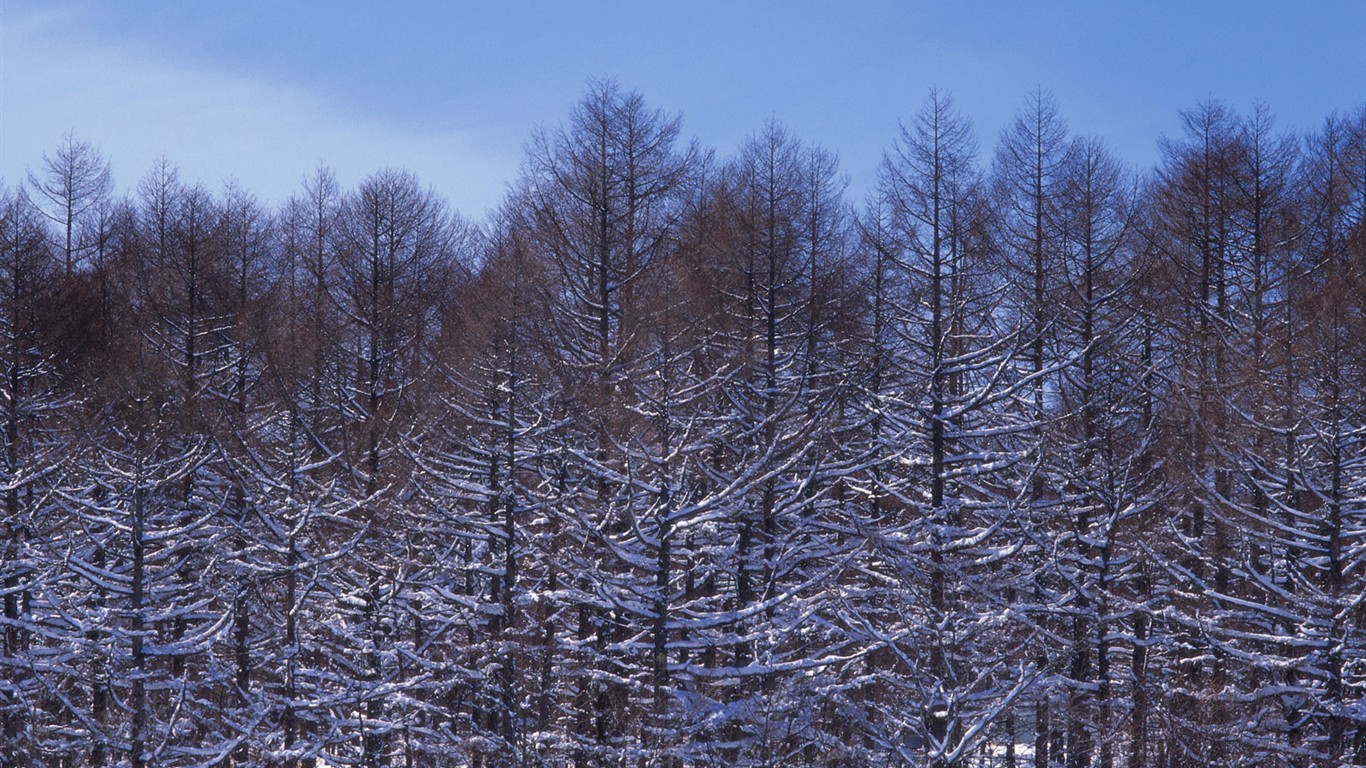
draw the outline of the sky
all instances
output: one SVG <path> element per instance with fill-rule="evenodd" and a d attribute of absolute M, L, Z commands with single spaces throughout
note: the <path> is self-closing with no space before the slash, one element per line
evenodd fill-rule
<path fill-rule="evenodd" d="M 110 159 L 119 190 L 128 191 L 162 157 L 178 166 L 182 179 L 218 189 L 230 178 L 272 205 L 286 200 L 317 167 L 327 164 L 345 187 L 386 166 L 408 168 L 476 221 L 496 205 L 517 174 L 525 145 L 537 126 L 555 127 L 566 118 L 592 77 L 608 77 L 682 119 L 685 133 L 725 157 L 771 118 L 802 139 L 838 153 L 855 203 L 872 189 L 881 155 L 933 86 L 945 90 L 974 122 L 984 159 L 1029 94 L 1040 88 L 1053 96 L 1073 133 L 1101 135 L 1120 156 L 1140 168 L 1156 163 L 1158 137 L 1180 132 L 1179 110 L 1216 98 L 1243 112 L 1266 103 L 1286 131 L 1311 132 L 1330 114 L 1366 106 L 1366 0 L 1017 1 L 929 0 L 703 0 L 671 2 L 648 0 L 391 0 L 387 2 L 247 0 L 0 0 L 0 179 L 11 188 L 71 131 Z"/>

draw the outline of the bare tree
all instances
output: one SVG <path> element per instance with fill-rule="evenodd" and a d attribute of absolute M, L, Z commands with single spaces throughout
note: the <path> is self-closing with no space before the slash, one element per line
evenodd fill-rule
<path fill-rule="evenodd" d="M 921 606 L 913 611 L 900 609 L 895 629 L 884 629 L 890 700 L 915 703 L 884 714 L 904 760 L 920 749 L 931 766 L 962 766 L 1004 719 L 1007 760 L 1012 762 L 1015 733 L 1011 707 L 1032 680 L 1005 649 L 1021 639 L 1019 625 L 994 626 L 993 640 L 979 634 L 987 628 L 973 618 L 997 600 L 1010 599 L 1018 564 L 1011 557 L 1018 550 L 1001 523 L 1009 516 L 1013 494 L 1006 471 L 1019 459 L 1008 438 L 1023 427 L 1005 405 L 1027 390 L 1031 379 L 1006 376 L 1007 361 L 1019 353 L 1016 334 L 993 310 L 996 285 L 988 271 L 987 213 L 971 126 L 942 91 L 933 90 L 883 160 L 879 189 L 889 220 L 877 248 L 886 252 L 893 268 L 888 277 L 902 285 L 888 312 L 902 369 L 901 379 L 889 384 L 881 409 L 896 428 L 889 432 L 904 466 L 918 468 L 920 483 L 906 482 L 898 500 L 899 519 L 888 516 L 878 537 L 905 604 Z M 962 650 L 991 646 L 996 652 L 974 656 Z"/>
<path fill-rule="evenodd" d="M 41 198 L 39 208 L 57 227 L 59 239 L 58 250 L 62 255 L 66 274 L 70 275 L 79 267 L 91 250 L 97 247 L 100 211 L 108 203 L 112 188 L 112 176 L 109 164 L 91 144 L 77 140 L 73 132 L 68 131 L 53 154 L 43 156 L 41 172 L 28 172 L 29 187 Z"/>

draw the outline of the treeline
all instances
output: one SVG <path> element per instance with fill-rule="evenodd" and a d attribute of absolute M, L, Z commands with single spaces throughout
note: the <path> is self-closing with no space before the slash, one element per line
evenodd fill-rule
<path fill-rule="evenodd" d="M 347 191 L 322 169 L 277 209 L 242 188 L 189 185 L 164 161 L 121 199 L 97 150 L 71 136 L 0 194 L 0 491 L 3 495 L 0 758 L 6 766 L 1062 766 L 1066 768 L 1366 765 L 1366 113 L 1329 117 L 1307 137 L 1278 131 L 1264 108 L 1238 115 L 1215 101 L 1194 106 L 1150 173 L 1128 169 L 1097 139 L 1072 135 L 1049 97 L 1034 93 L 988 154 L 944 93 L 933 91 L 892 142 L 871 199 L 851 206 L 834 156 L 769 123 L 726 160 L 682 139 L 680 119 L 609 82 L 594 82 L 564 125 L 536 133 L 502 207 L 476 227 L 406 171 L 382 170 Z"/>

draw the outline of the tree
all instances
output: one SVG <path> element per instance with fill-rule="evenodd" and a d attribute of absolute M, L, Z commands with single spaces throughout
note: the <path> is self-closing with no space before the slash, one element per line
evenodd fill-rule
<path fill-rule="evenodd" d="M 709 306 L 716 314 L 705 319 L 713 338 L 696 337 L 698 352 L 677 351 L 683 361 L 700 354 L 711 362 L 656 368 L 690 382 L 680 388 L 692 398 L 703 389 L 687 371 L 725 371 L 714 392 L 686 404 L 698 420 L 714 432 L 695 453 L 700 479 L 689 484 L 700 492 L 691 511 L 682 497 L 675 529 L 690 532 L 685 557 L 698 562 L 689 578 L 708 586 L 710 606 L 684 598 L 684 613 L 707 619 L 679 624 L 693 647 L 706 649 L 701 660 L 683 667 L 700 678 L 696 691 L 702 702 L 731 714 L 717 718 L 716 740 L 734 745 L 717 751 L 719 758 L 749 764 L 771 759 L 819 759 L 820 745 L 796 736 L 794 729 L 821 731 L 856 755 L 863 746 L 837 714 L 846 693 L 834 682 L 817 693 L 804 685 L 837 677 L 830 667 L 857 659 L 837 627 L 839 604 L 819 588 L 841 580 L 851 544 L 833 533 L 844 525 L 836 496 L 853 463 L 840 441 L 853 362 L 836 337 L 843 301 L 846 214 L 840 201 L 838 167 L 830 153 L 805 145 L 772 121 L 743 144 L 736 159 L 723 169 L 712 197 L 713 232 L 697 243 L 713 271 L 690 306 Z M 786 633 L 806 616 L 830 629 L 807 634 L 796 645 Z M 652 399 L 672 413 L 686 410 L 658 391 Z M 793 701 L 806 701 L 814 706 L 795 712 Z"/>
<path fill-rule="evenodd" d="M 0 526 L 0 593 L 3 597 L 3 615 L 0 621 L 0 666 L 5 670 L 0 688 L 0 759 L 18 764 L 35 758 L 50 746 L 60 713 L 42 688 L 43 611 L 35 607 L 55 577 L 55 565 L 43 544 L 64 525 L 60 510 L 50 503 L 50 488 L 63 458 L 63 441 L 52 436 L 64 401 L 55 384 L 50 335 L 55 312 L 55 267 L 44 224 L 21 190 L 0 190 L 0 398 L 3 402 L 0 460 L 0 488 L 3 494 L 4 522 Z"/>
<path fill-rule="evenodd" d="M 1007 288 L 1006 303 L 1027 340 L 1023 350 L 1025 372 L 1031 379 L 1021 411 L 1032 429 L 1021 437 L 1021 450 L 1028 455 L 1020 482 L 1026 506 L 1025 536 L 1031 538 L 1051 528 L 1057 490 L 1051 467 L 1046 466 L 1045 435 L 1052 416 L 1045 404 L 1046 391 L 1056 384 L 1052 373 L 1067 362 L 1056 358 L 1056 308 L 1058 295 L 1060 212 L 1059 192 L 1068 158 L 1069 143 L 1066 128 L 1051 97 L 1037 89 L 998 143 L 993 168 L 994 205 Z M 1053 724 L 1054 675 L 1059 666 L 1041 645 L 1035 662 L 1042 677 L 1034 702 L 1034 765 L 1040 768 L 1050 765 L 1050 752 L 1057 740 Z M 1038 570 L 1031 588 L 1036 604 L 1031 608 L 1045 632 L 1050 632 L 1057 589 L 1047 568 Z M 1043 556 L 1030 559 L 1042 563 Z"/>
<path fill-rule="evenodd" d="M 1018 459 L 1000 439 L 1020 430 L 998 407 L 1030 384 L 1006 375 L 1009 359 L 1018 352 L 1015 334 L 988 308 L 994 289 L 986 272 L 986 215 L 970 123 L 955 111 L 948 96 L 934 89 L 883 161 L 879 189 L 890 218 L 884 241 L 874 245 L 891 256 L 895 280 L 905 286 L 888 313 L 905 373 L 878 407 L 896 426 L 894 437 L 904 447 L 899 464 L 919 469 L 921 482 L 902 484 L 895 515 L 887 515 L 876 534 L 879 547 L 887 552 L 886 577 L 896 587 L 895 626 L 880 630 L 888 645 L 885 700 L 899 702 L 898 711 L 883 714 L 892 731 L 882 737 L 909 761 L 908 742 L 921 744 L 931 765 L 960 766 L 1032 681 L 1003 649 L 1020 628 L 990 622 L 991 604 L 1009 599 L 1011 558 L 1019 547 L 1005 536 L 1011 493 L 1001 473 Z M 1006 716 L 1006 748 L 1012 756 L 1016 728 Z"/>
<path fill-rule="evenodd" d="M 576 620 L 572 630 L 578 652 L 566 671 L 575 690 L 574 760 L 581 764 L 600 752 L 611 753 L 622 743 L 627 695 L 614 670 L 628 662 L 629 650 L 607 651 L 624 633 L 630 576 L 600 548 L 603 536 L 629 535 L 640 513 L 633 487 L 621 481 L 628 471 L 640 421 L 627 408 L 625 385 L 628 372 L 637 369 L 647 316 L 640 308 L 641 276 L 667 253 L 678 224 L 697 154 L 694 148 L 676 148 L 681 122 L 609 81 L 593 81 L 565 128 L 534 137 L 521 193 L 534 248 L 547 263 L 554 280 L 546 343 L 557 382 L 564 461 L 557 484 L 564 495 L 557 500 L 565 536 L 573 548 L 562 553 L 571 566 L 565 593 Z"/>
<path fill-rule="evenodd" d="M 351 679 L 340 694 L 334 719 L 359 735 L 359 743 L 340 746 L 364 766 L 386 762 L 411 728 L 412 710 L 403 703 L 413 683 L 406 659 L 422 657 L 411 624 L 420 617 L 420 596 L 406 579 L 414 564 L 406 560 L 413 544 L 404 501 L 410 490 L 410 470 L 400 465 L 399 436 L 419 411 L 425 381 L 433 366 L 432 345 L 439 336 L 444 306 L 474 232 L 431 191 L 423 189 L 411 173 L 385 169 L 367 178 L 354 193 L 342 198 L 337 233 L 336 268 L 329 300 L 335 303 L 343 325 L 339 330 L 339 411 L 347 421 L 338 448 L 362 533 L 347 567 L 334 570 L 333 597 L 344 620 L 334 641 L 345 644 L 330 660 L 343 679 Z M 357 656 L 344 646 L 359 644 L 368 651 Z"/>
<path fill-rule="evenodd" d="M 1171 380 L 1169 397 L 1163 403 L 1172 499 L 1168 506 L 1176 518 L 1168 524 L 1181 533 L 1163 540 L 1158 558 L 1166 570 L 1161 588 L 1171 602 L 1171 620 L 1163 639 L 1174 673 L 1161 683 L 1175 693 L 1168 703 L 1174 726 L 1158 749 L 1191 760 L 1224 760 L 1223 743 L 1230 734 L 1229 714 L 1222 699 L 1212 698 L 1225 679 L 1215 656 L 1209 652 L 1207 627 L 1199 617 L 1212 611 L 1211 592 L 1226 588 L 1229 576 L 1231 534 L 1214 515 L 1213 508 L 1233 492 L 1233 474 L 1221 455 L 1238 439 L 1225 391 L 1231 389 L 1230 348 L 1237 327 L 1233 295 L 1234 288 L 1236 188 L 1234 177 L 1237 141 L 1235 116 L 1220 103 L 1208 102 L 1182 113 L 1184 137 L 1162 142 L 1164 158 L 1154 193 L 1151 235 L 1162 262 L 1160 285 L 1162 347 L 1170 351 L 1162 374 Z"/>
<path fill-rule="evenodd" d="M 1144 591 L 1139 583 L 1144 557 L 1138 532 L 1151 524 L 1161 491 L 1153 454 L 1155 436 L 1150 370 L 1140 286 L 1148 277 L 1149 261 L 1138 235 L 1141 211 L 1136 183 L 1099 139 L 1077 138 L 1069 148 L 1057 188 L 1058 261 L 1053 355 L 1072 362 L 1060 371 L 1054 411 L 1042 448 L 1047 456 L 1060 514 L 1036 534 L 1056 542 L 1047 549 L 1046 578 L 1055 586 L 1054 631 L 1067 639 L 1058 677 L 1064 698 L 1062 753 L 1053 756 L 1069 766 L 1113 766 L 1123 752 L 1118 719 L 1128 704 L 1134 722 L 1146 718 L 1137 679 L 1129 680 L 1127 703 L 1120 692 L 1122 652 L 1129 650 L 1131 666 L 1142 650 L 1120 648 L 1115 636 L 1127 620 L 1145 626 Z M 1134 739 L 1129 749 L 1141 751 L 1140 739 Z"/>
<path fill-rule="evenodd" d="M 240 437 L 243 467 L 238 477 L 250 512 L 246 529 L 250 557 L 238 564 L 261 592 L 252 650 L 260 680 L 254 703 L 258 716 L 242 730 L 266 760 L 307 767 L 348 738 L 327 711 L 339 688 L 329 664 L 328 623 L 335 615 L 332 569 L 346 566 L 364 525 L 358 520 L 349 479 L 341 458 L 343 441 L 337 309 L 330 297 L 340 191 L 328 170 L 322 169 L 305 181 L 303 194 L 288 201 L 279 214 L 269 287 L 255 305 L 257 323 L 244 328 L 259 355 L 258 400 Z"/>
<path fill-rule="evenodd" d="M 1300 668 L 1308 703 L 1305 709 L 1314 713 L 1302 743 L 1315 744 L 1314 735 L 1322 735 L 1317 749 L 1330 760 L 1366 763 L 1366 721 L 1347 703 L 1362 698 L 1363 679 L 1348 670 L 1360 656 L 1353 649 L 1363 647 L 1361 611 L 1349 608 L 1357 598 L 1347 586 L 1362 567 L 1363 507 L 1361 434 L 1364 407 L 1358 387 L 1366 362 L 1359 307 L 1366 233 L 1366 108 L 1348 117 L 1330 116 L 1308 142 L 1302 177 L 1307 235 L 1300 242 L 1311 268 L 1305 276 L 1313 282 L 1297 295 L 1300 315 L 1318 342 L 1308 345 L 1307 373 L 1301 384 L 1306 426 L 1302 434 L 1300 482 L 1308 499 L 1302 506 L 1318 513 L 1295 516 L 1303 558 L 1297 614 L 1315 641 Z"/>
<path fill-rule="evenodd" d="M 100 216 L 110 197 L 112 189 L 112 174 L 109 164 L 91 144 L 76 140 L 73 132 L 67 131 L 53 155 L 43 155 L 41 173 L 28 172 L 29 187 L 41 198 L 40 211 L 58 227 L 58 250 L 62 256 L 66 275 L 70 276 L 98 245 Z"/>
<path fill-rule="evenodd" d="M 84 442 L 74 451 L 78 467 L 56 491 L 72 513 L 72 522 L 54 546 L 65 551 L 61 582 L 52 589 L 50 639 L 76 652 L 61 661 L 89 684 L 89 696 L 79 687 L 61 699 L 95 756 L 122 754 L 133 767 L 186 760 L 193 755 L 226 757 L 231 743 L 215 706 L 223 681 L 213 660 L 229 626 L 229 612 L 221 599 L 215 557 L 223 531 L 215 513 L 226 502 L 209 466 L 208 441 L 179 432 L 179 392 L 168 361 L 139 334 L 134 334 L 115 365 L 106 370 L 101 399 L 84 402 Z"/>

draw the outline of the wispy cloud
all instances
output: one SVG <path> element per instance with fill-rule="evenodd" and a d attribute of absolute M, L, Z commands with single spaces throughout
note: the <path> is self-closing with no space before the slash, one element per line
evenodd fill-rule
<path fill-rule="evenodd" d="M 235 73 L 194 69 L 158 59 L 152 52 L 97 38 L 70 10 L 53 10 L 6 18 L 0 32 L 0 175 L 12 186 L 69 130 L 99 147 L 112 162 L 119 187 L 128 189 L 162 155 L 178 165 L 184 178 L 214 187 L 231 177 L 269 202 L 283 201 L 320 163 L 333 167 L 344 184 L 353 184 L 380 167 L 400 166 L 414 171 L 468 216 L 477 217 L 496 204 L 519 159 L 484 145 L 470 133 L 416 130 L 361 116 L 365 111 L 331 103 L 302 85 L 269 82 Z"/>

